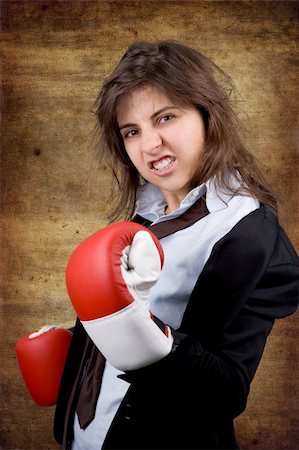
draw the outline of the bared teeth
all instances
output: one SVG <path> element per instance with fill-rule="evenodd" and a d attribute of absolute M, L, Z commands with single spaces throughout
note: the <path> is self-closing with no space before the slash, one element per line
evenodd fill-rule
<path fill-rule="evenodd" d="M 175 160 L 170 157 L 166 157 L 158 161 L 153 163 L 153 165 L 154 169 L 159 170 L 161 170 L 166 168 Z"/>

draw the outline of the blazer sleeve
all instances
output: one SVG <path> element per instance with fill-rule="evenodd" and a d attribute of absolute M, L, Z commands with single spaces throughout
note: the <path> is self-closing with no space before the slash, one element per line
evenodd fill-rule
<path fill-rule="evenodd" d="M 69 351 L 67 356 L 60 386 L 59 394 L 55 410 L 53 431 L 55 440 L 62 445 L 66 422 L 68 404 L 71 397 L 73 389 L 77 386 L 76 379 L 78 376 L 80 366 L 86 345 L 89 340 L 79 319 L 77 317 L 75 326 L 71 328 L 73 335 Z"/>
<path fill-rule="evenodd" d="M 206 265 L 199 277 L 191 296 L 179 330 L 173 330 L 174 344 L 172 353 L 162 360 L 147 367 L 126 373 L 123 378 L 132 383 L 155 382 L 166 389 L 171 385 L 180 386 L 191 407 L 193 401 L 195 409 L 199 402 L 204 407 L 206 414 L 235 417 L 245 409 L 250 385 L 263 353 L 267 338 L 276 319 L 292 314 L 297 309 L 299 294 L 299 260 L 290 242 L 278 223 L 275 215 L 265 207 L 261 207 L 244 218 L 223 238 L 216 244 Z"/>

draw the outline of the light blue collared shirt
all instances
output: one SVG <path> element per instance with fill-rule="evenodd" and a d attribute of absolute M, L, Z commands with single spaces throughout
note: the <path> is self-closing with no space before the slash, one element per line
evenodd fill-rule
<path fill-rule="evenodd" d="M 206 204 L 209 214 L 188 227 L 160 240 L 164 251 L 164 266 L 157 284 L 151 289 L 150 304 L 151 312 L 161 320 L 175 329 L 179 327 L 191 293 L 200 274 L 212 251 L 215 244 L 224 236 L 245 216 L 259 207 L 259 201 L 249 196 L 240 195 L 236 191 L 240 186 L 236 179 L 231 181 L 232 192 L 219 191 L 212 180 L 190 191 L 182 201 L 179 208 L 168 215 L 164 214 L 166 203 L 161 192 L 157 187 L 147 183 L 140 189 L 137 202 L 136 213 L 156 224 L 160 222 L 178 217 L 194 204 L 199 198 L 205 194 Z"/>

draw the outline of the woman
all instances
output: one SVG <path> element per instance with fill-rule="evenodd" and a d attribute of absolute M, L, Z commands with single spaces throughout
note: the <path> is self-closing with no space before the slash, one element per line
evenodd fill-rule
<path fill-rule="evenodd" d="M 136 43 L 131 45 L 101 90 L 97 102 L 100 159 L 110 166 L 115 176 L 119 198 L 110 219 L 131 219 L 148 227 L 159 237 L 165 256 L 165 263 L 159 280 L 150 292 L 150 309 L 160 322 L 169 326 L 173 337 L 172 351 L 167 356 L 154 363 L 138 369 L 121 372 L 104 359 L 87 336 L 81 324 L 77 320 L 62 382 L 55 417 L 55 437 L 65 448 L 80 449 L 239 449 L 232 421 L 245 410 L 250 386 L 275 319 L 292 314 L 298 305 L 299 262 L 296 253 L 278 222 L 275 197 L 242 141 L 237 120 L 221 83 L 230 81 L 217 66 L 195 50 L 169 40 L 156 43 Z"/>

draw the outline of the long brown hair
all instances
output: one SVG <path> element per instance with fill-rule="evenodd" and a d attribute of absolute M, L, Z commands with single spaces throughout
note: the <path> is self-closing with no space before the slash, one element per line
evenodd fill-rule
<path fill-rule="evenodd" d="M 96 101 L 96 111 L 98 123 L 96 134 L 97 151 L 101 162 L 111 169 L 117 185 L 117 203 L 110 216 L 114 220 L 122 216 L 128 218 L 132 215 L 135 203 L 137 188 L 144 182 L 127 155 L 117 122 L 116 111 L 118 103 L 123 96 L 140 87 L 148 85 L 157 88 L 176 104 L 181 105 L 194 106 L 201 114 L 204 121 L 206 134 L 205 147 L 198 163 L 197 169 L 190 183 L 190 189 L 214 177 L 218 186 L 230 190 L 228 174 L 234 174 L 241 178 L 244 182 L 241 192 L 245 195 L 249 193 L 263 203 L 276 209 L 275 197 L 259 169 L 253 156 L 248 150 L 243 142 L 240 124 L 234 112 L 229 99 L 233 86 L 229 76 L 213 62 L 196 50 L 173 41 L 161 41 L 156 43 L 138 42 L 130 46 L 110 76 L 106 79 Z"/>

